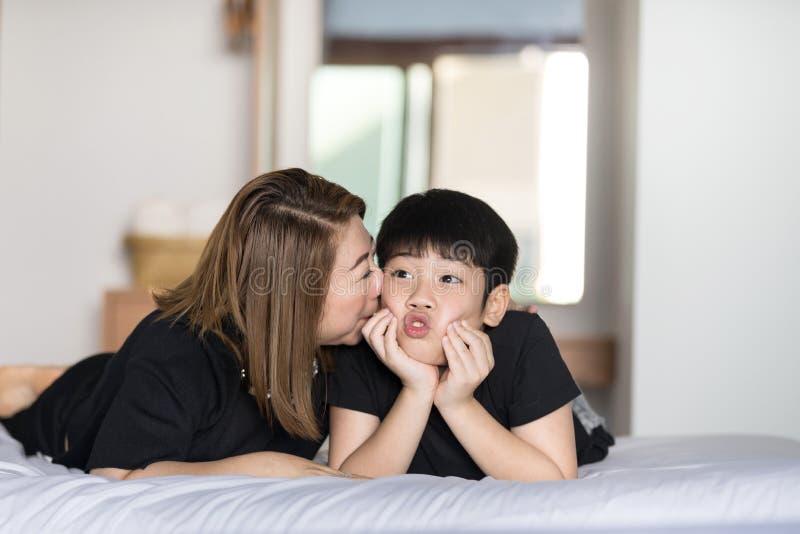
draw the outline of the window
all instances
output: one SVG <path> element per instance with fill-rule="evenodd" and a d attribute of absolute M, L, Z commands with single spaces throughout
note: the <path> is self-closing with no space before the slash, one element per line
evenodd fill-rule
<path fill-rule="evenodd" d="M 508 7 L 505 22 L 490 17 L 474 18 L 492 23 L 465 36 L 463 26 L 458 36 L 436 27 L 435 17 L 424 20 L 392 11 L 410 9 L 407 3 L 340 1 L 326 3 L 326 62 L 314 75 L 311 88 L 310 147 L 313 169 L 365 198 L 368 205 L 366 224 L 375 233 L 381 220 L 402 196 L 433 187 L 455 188 L 483 199 L 495 208 L 514 231 L 520 246 L 520 259 L 511 292 L 517 302 L 577 303 L 583 295 L 588 77 L 588 63 L 577 42 L 581 25 L 563 14 L 563 6 L 581 7 L 580 2 L 462 2 L 462 11 Z M 348 26 L 354 19 L 335 15 L 351 3 L 373 12 L 358 19 L 373 22 L 366 33 Z M 517 10 L 550 8 L 553 22 L 548 26 L 544 17 L 522 17 Z M 459 17 L 443 17 L 444 23 L 459 26 Z M 523 20 L 536 20 L 536 29 L 524 28 Z M 422 27 L 418 35 L 411 30 Z"/>

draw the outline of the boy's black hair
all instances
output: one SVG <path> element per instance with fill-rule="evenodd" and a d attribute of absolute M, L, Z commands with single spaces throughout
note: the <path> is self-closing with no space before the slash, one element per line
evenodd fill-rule
<path fill-rule="evenodd" d="M 498 285 L 508 284 L 514 272 L 518 254 L 518 246 L 512 231 L 498 214 L 484 201 L 461 192 L 444 189 L 432 189 L 426 192 L 411 195 L 401 200 L 382 222 L 376 244 L 376 251 L 379 266 L 383 268 L 391 258 L 402 253 L 420 256 L 429 251 L 437 254 L 446 259 L 458 261 L 483 269 L 486 275 L 486 296 Z"/>

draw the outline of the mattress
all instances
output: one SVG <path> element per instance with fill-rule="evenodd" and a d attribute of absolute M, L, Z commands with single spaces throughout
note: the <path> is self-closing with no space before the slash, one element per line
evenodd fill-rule
<path fill-rule="evenodd" d="M 326 477 L 295 479 L 263 479 L 241 476 L 196 477 L 178 476 L 119 482 L 48 463 L 43 457 L 25 457 L 19 444 L 0 425 L 0 532 L 211 532 L 472 531 L 498 532 L 541 531 L 566 532 L 673 531 L 800 532 L 800 442 L 776 437 L 744 435 L 620 438 L 605 461 L 579 468 L 578 480 L 532 483 L 500 481 L 488 477 L 478 481 L 417 475 L 405 475 L 365 481 Z"/>

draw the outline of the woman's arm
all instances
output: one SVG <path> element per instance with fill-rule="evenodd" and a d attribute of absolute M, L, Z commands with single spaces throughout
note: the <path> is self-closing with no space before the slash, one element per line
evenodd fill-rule
<path fill-rule="evenodd" d="M 454 435 L 483 472 L 497 479 L 528 481 L 555 480 L 577 478 L 577 466 L 571 408 L 568 404 L 533 422 L 508 430 L 495 420 L 476 400 L 472 400 L 464 404 L 440 408 L 443 417 Z"/>
<path fill-rule="evenodd" d="M 130 480 L 160 476 L 181 475 L 246 475 L 264 477 L 295 478 L 310 476 L 330 475 L 335 476 L 347 476 L 340 471 L 293 455 L 276 452 L 264 451 L 245 454 L 214 461 L 196 462 L 163 461 L 154 463 L 142 469 L 130 470 L 114 468 L 96 468 L 91 470 L 89 474 L 124 480 Z"/>

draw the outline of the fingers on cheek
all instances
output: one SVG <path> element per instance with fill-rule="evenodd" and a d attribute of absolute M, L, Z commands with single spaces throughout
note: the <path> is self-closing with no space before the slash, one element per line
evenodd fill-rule
<path fill-rule="evenodd" d="M 476 350 L 480 350 L 484 348 L 484 346 L 478 334 L 474 331 L 464 326 L 461 326 L 462 337 L 465 343 L 471 351 L 475 352 Z"/>
<path fill-rule="evenodd" d="M 389 340 L 393 345 L 396 344 L 397 330 L 397 321 L 394 316 L 389 323 L 388 328 L 386 335 L 387 340 Z"/>
<path fill-rule="evenodd" d="M 456 336 L 454 340 L 454 345 L 459 354 L 465 357 L 470 357 L 470 349 L 467 343 L 467 340 L 461 336 Z"/>
<path fill-rule="evenodd" d="M 444 349 L 445 354 L 448 358 L 448 360 L 452 360 L 456 354 L 456 345 L 452 335 L 449 331 L 442 339 L 442 346 Z"/>
<path fill-rule="evenodd" d="M 487 353 L 491 355 L 492 351 L 491 341 L 489 337 L 484 333 L 482 332 L 480 338 L 481 336 L 481 341 L 485 348 L 487 352 Z"/>
<path fill-rule="evenodd" d="M 363 333 L 365 337 L 370 337 L 370 335 L 380 322 L 381 320 L 380 312 L 376 314 L 367 321 L 362 329 L 362 333 Z"/>
<path fill-rule="evenodd" d="M 449 341 L 446 335 L 442 338 L 442 347 L 446 357 L 448 355 L 450 349 L 449 345 Z"/>
<path fill-rule="evenodd" d="M 450 337 L 446 335 L 442 340 L 442 344 L 445 354 L 448 365 L 452 368 L 452 363 L 455 357 L 455 349 L 452 341 Z"/>
<path fill-rule="evenodd" d="M 451 341 L 452 345 L 455 349 L 458 349 L 460 345 L 464 344 L 462 336 L 459 333 L 457 329 L 453 324 L 447 329 L 447 335 Z"/>
<path fill-rule="evenodd" d="M 476 335 L 470 331 L 462 328 L 460 334 L 460 338 L 462 341 L 464 350 L 478 357 L 483 351 L 483 347 Z"/>
<path fill-rule="evenodd" d="M 381 336 L 377 327 L 370 333 L 369 340 L 370 344 L 376 351 L 381 352 L 382 346 Z"/>
<path fill-rule="evenodd" d="M 386 316 L 379 322 L 376 329 L 376 333 L 380 335 L 382 335 L 386 332 L 388 325 L 390 321 L 390 317 Z"/>

